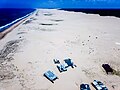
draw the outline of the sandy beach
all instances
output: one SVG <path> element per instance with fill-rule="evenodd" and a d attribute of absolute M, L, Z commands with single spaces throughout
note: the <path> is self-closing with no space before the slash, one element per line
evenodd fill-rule
<path fill-rule="evenodd" d="M 93 14 L 87 14 L 79 12 L 72 12 L 60 10 L 52 9 L 38 9 L 35 14 L 32 15 L 23 22 L 9 33 L 2 39 L 0 41 L 0 90 L 80 90 L 80 84 L 85 83 L 90 85 L 91 90 L 95 90 L 91 83 L 94 80 L 99 80 L 103 82 L 109 90 L 120 90 L 120 19 L 115 17 L 105 16 L 101 16 Z M 59 59 L 62 64 L 66 58 L 71 58 L 77 67 L 73 68 L 69 67 L 67 71 L 60 73 L 53 61 L 53 59 Z M 42 75 L 48 70 L 52 70 L 59 78 L 52 83 Z M 104 63 L 108 64 L 117 72 L 111 75 L 107 75 L 105 71 L 102 67 Z"/>

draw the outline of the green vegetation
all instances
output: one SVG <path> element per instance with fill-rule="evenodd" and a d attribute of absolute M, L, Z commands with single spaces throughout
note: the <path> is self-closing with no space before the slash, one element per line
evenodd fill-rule
<path fill-rule="evenodd" d="M 119 76 L 120 76 L 120 70 L 117 70 L 113 69 L 113 74 Z"/>

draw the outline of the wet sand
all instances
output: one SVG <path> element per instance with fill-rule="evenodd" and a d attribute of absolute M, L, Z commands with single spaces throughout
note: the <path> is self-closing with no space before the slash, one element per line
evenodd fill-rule
<path fill-rule="evenodd" d="M 6 35 L 19 25 L 27 19 L 27 18 L 24 19 L 16 23 L 9 28 L 5 30 L 2 32 L 0 32 L 0 39 L 4 38 L 5 34 Z"/>

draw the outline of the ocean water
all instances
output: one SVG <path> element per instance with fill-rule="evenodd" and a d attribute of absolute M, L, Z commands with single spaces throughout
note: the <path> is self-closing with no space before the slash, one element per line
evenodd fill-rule
<path fill-rule="evenodd" d="M 114 16 L 120 18 L 120 9 L 77 9 L 67 8 L 69 9 L 65 8 L 60 10 L 72 11 L 77 12 L 81 12 L 89 14 L 99 14 L 101 16 Z"/>
<path fill-rule="evenodd" d="M 0 9 L 0 32 L 4 30 L 4 28 L 6 29 L 7 28 L 13 24 L 17 22 L 17 19 L 18 21 L 22 19 L 22 17 L 23 17 L 28 14 L 31 13 L 36 10 L 35 9 L 12 9 L 12 8 L 2 8 Z M 10 24 L 10 23 L 12 23 Z M 20 18 L 21 18 L 21 19 Z M 19 20 L 18 19 L 19 19 Z M 14 22 L 13 22 L 14 21 Z M 3 28 L 3 29 L 2 29 Z"/>

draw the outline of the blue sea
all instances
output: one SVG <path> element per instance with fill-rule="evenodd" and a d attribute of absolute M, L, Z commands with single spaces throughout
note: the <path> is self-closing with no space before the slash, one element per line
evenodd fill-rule
<path fill-rule="evenodd" d="M 64 8 L 60 10 L 72 11 L 77 12 L 81 12 L 89 14 L 99 14 L 101 16 L 114 16 L 120 18 L 120 9 L 96 9 L 98 8 L 94 9 L 82 9 L 68 8 Z"/>
<path fill-rule="evenodd" d="M 2 32 L 2 31 L 10 26 L 20 20 L 28 16 L 30 16 L 28 15 L 36 10 L 34 9 L 20 9 L 6 8 L 0 8 L 0 32 Z"/>
<path fill-rule="evenodd" d="M 24 9 L 10 8 L 0 8 L 0 32 L 1 32 L 8 28 L 14 24 L 22 19 L 27 17 L 33 13 L 36 9 Z M 119 17 L 120 19 L 120 9 L 77 9 L 73 8 L 75 9 L 70 8 L 66 9 L 68 8 L 65 8 L 61 10 L 64 10 L 77 12 L 81 12 L 91 14 L 98 14 L 102 16 L 112 16 Z"/>

